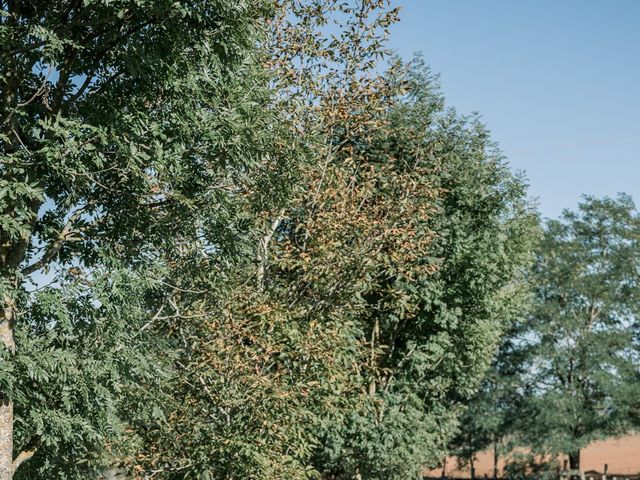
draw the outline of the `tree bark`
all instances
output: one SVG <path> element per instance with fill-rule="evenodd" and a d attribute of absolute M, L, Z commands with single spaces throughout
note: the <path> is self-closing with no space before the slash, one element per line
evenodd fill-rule
<path fill-rule="evenodd" d="M 13 402 L 3 395 L 0 399 L 0 480 L 11 480 L 13 473 L 13 461 L 12 457 L 13 453 Z"/>
<path fill-rule="evenodd" d="M 472 435 L 470 432 L 468 436 L 468 441 L 470 456 L 469 455 L 470 473 L 470 478 L 471 480 L 475 480 L 475 467 L 474 460 L 475 450 L 473 446 L 473 440 Z"/>
<path fill-rule="evenodd" d="M 0 480 L 11 480 L 17 467 L 24 459 L 14 465 L 13 457 L 14 411 L 13 402 L 8 392 L 0 392 Z M 16 288 L 18 284 L 18 278 L 16 271 L 24 259 L 30 240 L 30 231 L 22 235 L 20 239 L 12 245 L 6 246 L 6 239 L 1 239 L 3 244 L 0 248 L 0 272 L 12 288 Z M 15 355 L 16 347 L 14 333 L 14 328 L 16 320 L 16 299 L 9 293 L 5 293 L 2 299 L 2 307 L 0 311 L 0 348 L 4 348 L 11 355 Z M 37 211 L 41 203 L 37 200 L 32 200 L 30 205 L 33 216 L 30 227 L 32 228 L 35 223 Z"/>
<path fill-rule="evenodd" d="M 264 290 L 266 281 L 265 280 L 265 276 L 267 268 L 269 253 L 268 251 L 271 240 L 283 219 L 285 210 L 283 208 L 276 219 L 272 222 L 268 231 L 259 241 L 258 256 L 258 262 L 257 279 L 258 287 L 260 291 Z"/>
<path fill-rule="evenodd" d="M 496 480 L 498 479 L 498 462 L 499 458 L 498 449 L 498 444 L 497 440 L 494 440 L 493 462 L 493 479 Z"/>
<path fill-rule="evenodd" d="M 11 480 L 13 475 L 13 402 L 5 392 L 0 392 L 0 480 Z M 0 340 L 2 344 L 11 354 L 15 353 L 15 343 L 13 331 L 15 316 L 14 301 L 10 298 L 4 297 L 4 307 L 0 312 Z"/>

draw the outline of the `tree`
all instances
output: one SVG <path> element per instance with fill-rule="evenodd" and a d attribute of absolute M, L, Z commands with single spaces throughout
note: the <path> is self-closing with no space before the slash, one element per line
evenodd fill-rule
<path fill-rule="evenodd" d="M 513 299 L 535 235 L 535 219 L 526 202 L 524 183 L 509 172 L 481 124 L 443 109 L 443 103 L 433 79 L 418 62 L 402 78 L 407 91 L 390 112 L 389 123 L 363 152 L 364 161 L 375 161 L 381 152 L 405 165 L 428 164 L 419 181 L 433 186 L 438 192 L 429 215 L 422 217 L 434 237 L 426 248 L 418 249 L 423 262 L 434 262 L 431 273 L 396 274 L 400 268 L 391 269 L 380 276 L 386 281 L 362 285 L 370 313 L 357 319 L 360 330 L 368 335 L 359 341 L 371 349 L 370 334 L 375 331 L 375 361 L 362 375 L 368 394 L 359 401 L 367 407 L 353 411 L 325 430 L 325 449 L 320 458 L 328 472 L 343 479 L 358 473 L 364 478 L 411 478 L 424 464 L 437 464 L 444 454 L 444 447 L 453 434 L 462 405 L 474 394 L 485 372 L 507 320 L 518 307 Z"/>
<path fill-rule="evenodd" d="M 105 417 L 113 414 L 122 385 L 113 369 L 130 367 L 115 356 L 100 358 L 107 348 L 91 349 L 110 339 L 115 342 L 137 341 L 117 348 L 132 354 L 153 312 L 146 318 L 141 312 L 154 306 L 162 309 L 174 290 L 160 268 L 153 267 L 157 260 L 182 247 L 174 239 L 197 238 L 201 231 L 193 213 L 215 201 L 222 213 L 234 197 L 218 180 L 244 174 L 255 158 L 239 155 L 232 138 L 215 128 L 227 94 L 226 87 L 255 46 L 259 21 L 267 11 L 268 2 L 184 1 L 118 1 L 22 2 L 0 1 L 0 185 L 0 259 L 2 303 L 0 337 L 6 351 L 2 357 L 0 421 L 0 480 L 10 479 L 21 462 L 34 453 L 45 457 L 34 463 L 53 476 L 56 461 L 73 466 L 71 472 L 56 474 L 87 478 L 78 455 L 111 446 Z M 92 354 L 96 361 L 88 361 L 67 372 L 47 359 L 52 353 L 62 360 Z M 85 406 L 70 407 L 71 391 L 84 395 L 101 391 L 90 415 Z M 129 323 L 115 322 L 122 330 L 99 333 L 100 326 L 132 307 L 136 312 Z M 146 290 L 133 287 L 140 279 L 153 280 L 142 309 L 139 298 L 122 295 Z M 85 445 L 63 456 L 53 447 L 74 440 Z M 103 280 L 123 269 L 131 275 L 131 285 Z M 43 295 L 35 296 L 30 281 L 37 289 L 50 280 L 54 281 Z M 14 401 L 16 408 L 16 449 L 23 449 L 14 461 Z M 233 227 L 219 231 L 218 240 L 233 237 Z M 45 402 L 48 419 L 35 411 Z M 46 393 L 46 387 L 55 385 L 57 396 Z M 110 302 L 122 302 L 122 312 Z M 70 378 L 83 384 L 66 385 Z M 50 435 L 54 422 L 58 433 Z"/>
<path fill-rule="evenodd" d="M 486 346 L 496 344 L 518 273 L 527 260 L 535 228 L 531 211 L 526 204 L 524 182 L 509 172 L 480 122 L 446 111 L 435 81 L 419 62 L 409 65 L 394 61 L 387 75 L 372 70 L 378 58 L 385 58 L 384 32 L 397 13 L 392 9 L 385 15 L 386 1 L 358 2 L 292 2 L 294 13 L 285 17 L 285 32 L 297 32 L 292 37 L 306 39 L 292 48 L 284 41 L 285 64 L 297 66 L 286 71 L 299 81 L 293 82 L 299 105 L 309 105 L 312 113 L 299 117 L 304 130 L 320 133 L 321 169 L 312 163 L 303 199 L 293 199 L 293 208 L 279 231 L 288 246 L 287 254 L 300 261 L 302 269 L 273 270 L 273 275 L 287 274 L 290 285 L 305 285 L 300 299 L 314 314 L 340 318 L 352 340 L 353 386 L 344 408 L 322 417 L 317 430 L 321 443 L 314 456 L 314 466 L 328 477 L 404 478 L 416 474 L 423 464 L 439 460 L 447 439 L 452 433 L 462 400 L 474 392 L 492 354 Z M 347 18 L 345 28 L 327 37 L 312 27 L 330 22 L 336 17 Z"/>
<path fill-rule="evenodd" d="M 141 468 L 176 478 L 186 474 L 217 478 L 306 478 L 320 473 L 326 477 L 408 478 L 439 455 L 452 432 L 462 399 L 473 392 L 490 357 L 485 344 L 496 341 L 516 271 L 526 261 L 531 230 L 531 213 L 524 201 L 524 182 L 510 174 L 480 123 L 445 112 L 433 79 L 421 66 L 393 62 L 388 73 L 380 74 L 375 59 L 384 58 L 384 32 L 396 14 L 380 1 L 347 2 L 285 2 L 274 26 L 274 54 L 268 65 L 276 71 L 274 103 L 302 157 L 290 164 L 291 182 L 276 202 L 258 202 L 265 191 L 249 187 L 243 210 L 247 234 L 242 253 L 230 266 L 207 254 L 173 277 L 184 290 L 207 291 L 195 304 L 192 297 L 178 300 L 185 315 L 207 320 L 172 327 L 185 348 L 179 353 L 180 376 L 172 387 L 178 399 L 165 428 L 150 430 L 152 441 Z M 323 27 L 337 18 L 338 25 Z M 477 201 L 477 190 L 486 194 Z"/>
<path fill-rule="evenodd" d="M 526 370 L 522 391 L 526 396 L 520 431 L 534 448 L 544 452 L 567 454 L 571 469 L 580 469 L 580 450 L 591 441 L 623 433 L 628 430 L 634 402 L 640 394 L 636 374 L 640 368 L 637 340 L 634 336 L 640 311 L 638 284 L 640 277 L 640 217 L 631 198 L 620 194 L 616 199 L 585 197 L 575 212 L 565 211 L 560 220 L 548 221 L 537 255 L 536 265 L 531 275 L 531 282 L 535 290 L 535 306 L 517 340 L 524 354 L 523 365 Z"/>
<path fill-rule="evenodd" d="M 513 457 L 514 446 L 519 446 L 518 429 L 521 423 L 520 418 L 523 410 L 523 398 L 522 379 L 526 372 L 526 367 L 522 357 L 527 354 L 518 341 L 524 324 L 522 320 L 531 308 L 531 289 L 521 276 L 518 290 L 512 291 L 511 304 L 512 308 L 509 314 L 506 330 L 502 337 L 491 366 L 484 378 L 478 391 L 468 403 L 460 420 L 457 434 L 449 445 L 449 452 L 458 458 L 459 463 L 464 466 L 470 466 L 472 478 L 474 474 L 473 464 L 478 453 L 491 449 L 493 453 L 493 477 L 498 478 L 500 456 L 504 457 L 507 468 L 514 468 L 513 462 L 521 460 L 518 455 Z M 529 465 L 522 471 L 526 473 Z M 510 477 L 516 473 L 512 471 Z"/>
<path fill-rule="evenodd" d="M 340 406 L 358 365 L 356 337 L 352 318 L 362 303 L 354 296 L 364 276 L 381 263 L 374 255 L 384 246 L 400 251 L 402 214 L 419 226 L 423 221 L 423 209 L 431 200 L 431 186 L 417 183 L 412 172 L 393 171 L 365 165 L 360 174 L 354 157 L 355 143 L 381 122 L 384 97 L 374 87 L 385 86 L 381 76 L 354 83 L 351 77 L 373 69 L 354 66 L 333 72 L 335 82 L 317 84 L 314 77 L 303 89 L 295 79 L 280 78 L 285 90 L 275 101 L 295 136 L 300 137 L 304 154 L 296 179 L 300 182 L 282 202 L 244 205 L 254 242 L 246 243 L 247 255 L 226 272 L 223 284 L 209 289 L 198 310 L 209 325 L 194 325 L 185 331 L 190 344 L 197 347 L 185 350 L 184 382 L 179 382 L 180 400 L 170 428 L 190 433 L 174 448 L 161 439 L 163 457 L 175 455 L 174 469 L 223 478 L 227 476 L 301 478 L 314 474 L 309 457 L 318 440 L 312 426 Z M 188 276 L 201 272 L 206 284 L 217 265 L 203 261 Z M 315 96 L 321 108 L 311 105 L 300 109 L 300 96 Z M 351 55 L 372 55 L 366 47 L 349 43 Z M 293 61 L 284 54 L 273 61 L 276 71 Z M 360 14 L 372 14 L 379 2 L 364 2 Z M 346 28 L 348 38 L 369 40 Z M 403 261 L 411 247 L 421 245 L 417 242 L 403 246 Z M 358 23 L 361 18 L 349 15 L 348 26 Z M 326 59 L 310 56 L 307 61 L 323 63 Z M 409 186 L 416 199 L 401 191 Z M 351 244 L 351 249 L 346 256 L 342 246 Z M 331 132 L 345 136 L 338 142 Z M 264 192 L 256 191 L 255 202 Z M 344 90 L 347 80 L 353 88 Z"/>
<path fill-rule="evenodd" d="M 476 476 L 475 464 L 478 453 L 491 448 L 494 454 L 494 479 L 497 479 L 497 465 L 499 457 L 499 443 L 504 431 L 503 427 L 504 417 L 498 407 L 497 394 L 496 389 L 497 385 L 485 379 L 482 384 L 478 393 L 470 401 L 460 419 L 459 431 L 449 444 L 449 453 L 457 458 L 459 467 L 470 469 L 470 479 L 475 480 Z"/>

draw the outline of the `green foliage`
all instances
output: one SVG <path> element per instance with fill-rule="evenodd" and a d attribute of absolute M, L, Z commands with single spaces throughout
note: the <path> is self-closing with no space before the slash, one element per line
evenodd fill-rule
<path fill-rule="evenodd" d="M 520 367 L 523 373 L 519 393 L 525 397 L 518 416 L 520 423 L 517 427 L 524 441 L 542 452 L 571 454 L 576 461 L 579 450 L 592 441 L 617 435 L 630 430 L 638 392 L 637 373 L 640 367 L 636 332 L 639 304 L 637 284 L 640 279 L 640 217 L 630 197 L 621 194 L 617 199 L 585 197 L 576 212 L 565 211 L 561 219 L 548 222 L 543 240 L 538 251 L 536 265 L 531 277 L 536 297 L 533 311 L 510 341 L 518 347 Z"/>
<path fill-rule="evenodd" d="M 505 313 L 506 327 L 491 366 L 483 379 L 478 392 L 469 400 L 459 421 L 458 432 L 449 445 L 449 453 L 457 457 L 459 464 L 469 467 L 475 460 L 478 453 L 482 451 L 493 450 L 494 461 L 505 460 L 509 478 L 518 478 L 535 470 L 535 475 L 540 474 L 541 468 L 529 454 L 522 457 L 522 452 L 514 448 L 522 445 L 518 437 L 524 400 L 522 394 L 522 378 L 527 369 L 525 361 L 526 353 L 521 347 L 519 339 L 524 327 L 522 320 L 530 311 L 532 304 L 532 294 L 531 287 L 522 277 L 517 288 L 511 290 L 509 300 L 509 311 Z"/>
<path fill-rule="evenodd" d="M 165 200 L 176 208 L 174 221 L 184 218 L 186 210 L 180 201 L 191 196 L 192 190 L 211 184 L 220 165 L 217 158 L 220 148 L 208 150 L 219 131 L 211 124 L 217 120 L 211 100 L 220 96 L 225 87 L 220 81 L 229 75 L 229 64 L 241 61 L 241 54 L 256 37 L 248 11 L 250 4 L 225 7 L 226 2 L 146 2 L 77 2 L 66 5 L 34 1 L 11 12 L 1 27 L 6 56 L 14 49 L 27 51 L 14 61 L 3 60 L 4 97 L 3 122 L 9 125 L 2 147 L 7 156 L 3 162 L 4 177 L 10 180 L 15 192 L 19 183 L 24 183 L 23 204 L 37 197 L 33 189 L 50 199 L 46 213 L 36 225 L 36 232 L 45 237 L 61 224 L 74 206 L 82 206 L 86 215 L 99 218 L 99 224 L 93 227 L 105 240 L 129 243 L 150 227 L 154 201 Z M 12 29 L 12 18 L 20 22 L 20 28 Z M 125 215 L 131 208 L 136 209 L 137 215 Z M 113 18 L 122 18 L 121 22 L 109 24 Z M 8 104 L 10 96 L 16 105 Z"/>
<path fill-rule="evenodd" d="M 109 463 L 129 462 L 144 437 L 128 428 L 135 418 L 137 425 L 160 421 L 164 412 L 157 406 L 171 369 L 175 346 L 154 335 L 151 327 L 157 320 L 167 323 L 180 312 L 170 310 L 175 286 L 165 275 L 190 265 L 185 251 L 202 253 L 205 247 L 228 260 L 245 252 L 238 238 L 246 234 L 242 206 L 253 192 L 244 190 L 258 186 L 281 173 L 274 161 L 266 161 L 262 148 L 274 138 L 258 125 L 272 114 L 265 107 L 265 73 L 257 66 L 262 19 L 271 12 L 269 2 L 181 1 L 0 2 L 0 101 L 0 265 L 4 306 L 0 326 L 5 345 L 12 351 L 13 336 L 18 344 L 15 357 L 3 351 L 2 396 L 15 402 L 15 451 L 36 452 L 16 473 L 26 479 L 46 473 L 47 478 L 87 478 Z M 199 239 L 208 232 L 206 247 Z M 3 434 L 12 428 L 3 423 Z"/>
<path fill-rule="evenodd" d="M 123 391 L 158 380 L 156 352 L 159 348 L 152 340 L 140 334 L 145 315 L 144 304 L 140 301 L 154 288 L 146 280 L 122 270 L 100 271 L 95 270 L 89 285 L 74 279 L 56 288 L 46 288 L 34 294 L 16 332 L 18 352 L 14 360 L 16 419 L 16 448 L 20 451 L 37 450 L 37 455 L 19 469 L 16 478 L 94 478 L 103 471 L 124 451 L 125 426 L 122 415 Z"/>
<path fill-rule="evenodd" d="M 320 0 L 271 2 L 97 0 L 72 2 L 1 2 L 0 52 L 0 264 L 4 307 L 0 325 L 7 351 L 2 351 L 1 394 L 16 403 L 15 449 L 36 454 L 17 471 L 16 478 L 95 478 L 114 465 L 128 469 L 136 478 L 397 478 L 414 478 L 424 465 L 440 461 L 464 403 L 475 393 L 507 321 L 521 309 L 521 270 L 527 262 L 536 227 L 521 178 L 512 175 L 481 122 L 446 109 L 436 81 L 420 62 L 391 61 L 384 75 L 380 66 L 389 56 L 383 41 L 398 13 L 384 0 L 341 2 Z M 14 356 L 9 336 L 16 336 L 17 350 Z"/>
<path fill-rule="evenodd" d="M 415 170 L 421 183 L 430 185 L 436 193 L 429 213 L 423 217 L 433 236 L 427 248 L 413 245 L 422 263 L 435 267 L 429 272 L 420 272 L 408 262 L 412 257 L 396 257 L 402 266 L 382 274 L 384 281 L 364 284 L 362 294 L 371 312 L 355 320 L 362 335 L 357 342 L 371 348 L 369 337 L 374 331 L 377 347 L 374 377 L 365 368 L 360 381 L 367 393 L 361 401 L 364 406 L 323 428 L 325 450 L 319 455 L 319 465 L 341 478 L 348 478 L 358 473 L 364 478 L 413 478 L 424 465 L 434 465 L 442 459 L 448 441 L 454 432 L 461 406 L 476 390 L 492 357 L 506 322 L 523 306 L 518 301 L 522 271 L 529 259 L 530 247 L 536 235 L 535 217 L 526 202 L 524 182 L 509 172 L 485 130 L 476 120 L 460 117 L 444 109 L 436 84 L 418 60 L 399 80 L 410 87 L 390 113 L 389 122 L 366 148 L 366 160 L 372 163 L 388 157 L 407 167 L 424 163 L 425 171 Z M 399 300 L 371 304 L 372 300 L 385 297 Z"/>
<path fill-rule="evenodd" d="M 517 452 L 510 455 L 506 462 L 504 472 L 504 477 L 516 480 L 551 480 L 558 478 L 558 462 L 553 458 L 543 460 L 530 452 L 525 453 L 521 452 Z"/>

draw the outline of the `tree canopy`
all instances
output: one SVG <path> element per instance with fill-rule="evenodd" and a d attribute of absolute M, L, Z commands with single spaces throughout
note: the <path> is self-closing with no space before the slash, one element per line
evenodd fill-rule
<path fill-rule="evenodd" d="M 535 250 L 535 261 L 527 276 L 532 302 L 523 315 L 515 317 L 503 339 L 496 359 L 482 391 L 472 402 L 462 436 L 463 440 L 476 431 L 476 442 L 465 453 L 471 456 L 488 446 L 492 436 L 504 439 L 503 453 L 509 453 L 516 447 L 527 447 L 530 451 L 519 474 L 542 476 L 549 466 L 535 464 L 545 459 L 551 461 L 561 455 L 568 459 L 570 469 L 580 470 L 580 451 L 590 443 L 637 430 L 639 357 L 637 284 L 640 279 L 640 217 L 632 199 L 622 193 L 617 198 L 585 196 L 575 211 L 565 210 L 560 219 L 547 221 L 541 240 Z M 491 417 L 498 422 L 486 423 Z"/>
<path fill-rule="evenodd" d="M 640 365 L 638 358 L 638 344 L 632 336 L 637 327 L 639 302 L 637 285 L 640 278 L 640 218 L 631 197 L 622 195 L 614 199 L 586 197 L 575 212 L 565 211 L 561 219 L 548 222 L 532 277 L 536 298 L 535 307 L 520 338 L 527 343 L 527 352 L 528 418 L 533 424 L 527 426 L 533 439 L 536 431 L 545 431 L 534 443 L 545 449 L 568 454 L 572 468 L 579 468 L 579 450 L 594 440 L 608 437 L 630 430 L 629 420 L 634 399 L 638 396 L 637 372 Z"/>
<path fill-rule="evenodd" d="M 186 1 L 86 0 L 66 2 L 0 2 L 0 202 L 1 338 L 5 347 L 0 358 L 0 480 L 15 478 L 95 479 L 121 471 L 136 478 L 406 479 L 442 458 L 464 405 L 476 392 L 508 321 L 521 311 L 522 278 L 536 233 L 536 216 L 526 197 L 525 179 L 513 174 L 482 121 L 447 108 L 437 80 L 419 58 L 406 62 L 392 56 L 384 42 L 399 13 L 385 0 Z"/>

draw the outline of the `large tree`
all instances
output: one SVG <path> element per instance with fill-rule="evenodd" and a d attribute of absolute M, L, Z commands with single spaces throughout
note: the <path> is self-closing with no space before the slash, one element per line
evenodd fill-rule
<path fill-rule="evenodd" d="M 268 2 L 103 0 L 58 2 L 5 0 L 0 2 L 0 249 L 1 291 L 0 338 L 4 347 L 0 399 L 0 479 L 9 480 L 20 463 L 35 452 L 34 466 L 53 476 L 55 462 L 67 463 L 82 479 L 83 456 L 97 445 L 111 449 L 107 417 L 113 416 L 115 400 L 123 385 L 116 371 L 126 365 L 115 353 L 136 352 L 121 342 L 141 338 L 145 321 L 166 316 L 173 285 L 160 270 L 149 266 L 188 238 L 196 242 L 203 228 L 196 215 L 204 205 L 217 204 L 222 217 L 236 194 L 225 180 L 244 175 L 258 156 L 237 146 L 234 128 L 222 129 L 221 124 L 244 125 L 242 110 L 235 116 L 227 86 L 251 92 L 254 86 L 231 81 L 256 45 L 257 27 Z M 212 220 L 222 252 L 226 233 L 233 237 L 234 227 Z M 117 281 L 116 271 L 124 269 L 134 274 L 127 282 Z M 136 287 L 137 278 L 153 283 L 150 294 Z M 74 440 L 83 447 L 66 452 L 56 447 Z M 16 449 L 23 450 L 14 458 L 14 405 L 16 409 Z M 41 296 L 30 292 L 50 284 Z M 154 305 L 158 311 L 145 316 Z"/>
<path fill-rule="evenodd" d="M 481 123 L 446 111 L 434 78 L 419 64 L 393 62 L 387 74 L 376 60 L 385 57 L 384 34 L 397 13 L 381 1 L 348 2 L 288 1 L 274 25 L 269 64 L 275 71 L 273 104 L 290 130 L 288 143 L 298 143 L 300 157 L 286 171 L 293 181 L 275 202 L 259 202 L 264 194 L 254 188 L 246 189 L 245 221 L 249 228 L 242 254 L 228 268 L 205 256 L 176 276 L 189 291 L 206 291 L 197 302 L 185 298 L 184 314 L 197 320 L 177 327 L 181 373 L 173 387 L 178 397 L 165 427 L 149 429 L 150 445 L 139 468 L 177 478 L 187 474 L 216 478 L 303 478 L 322 474 L 327 477 L 412 478 L 425 462 L 438 461 L 464 399 L 475 390 L 500 332 L 520 266 L 526 262 L 533 224 L 522 179 L 512 176 Z"/>
<path fill-rule="evenodd" d="M 386 115 L 387 122 L 379 135 L 360 141 L 359 159 L 364 165 L 381 163 L 389 168 L 407 168 L 420 184 L 432 186 L 437 193 L 426 212 L 398 222 L 411 232 L 418 226 L 431 234 L 428 242 L 419 247 L 413 234 L 405 234 L 405 244 L 384 249 L 358 287 L 358 296 L 363 299 L 362 312 L 354 318 L 364 355 L 358 381 L 363 384 L 357 407 L 321 426 L 323 448 L 318 451 L 317 462 L 329 477 L 346 478 L 358 474 L 365 478 L 413 478 L 425 464 L 436 464 L 443 456 L 447 442 L 453 434 L 461 407 L 476 390 L 498 344 L 500 334 L 521 303 L 515 300 L 535 233 L 535 219 L 526 203 L 524 182 L 510 172 L 484 127 L 476 120 L 445 110 L 436 82 L 418 61 L 398 77 L 390 76 L 389 81 L 399 80 L 406 89 Z M 411 223 L 417 217 L 423 221 L 415 227 Z"/>
<path fill-rule="evenodd" d="M 592 441 L 620 434 L 630 429 L 640 390 L 637 380 L 640 362 L 636 333 L 640 308 L 640 216 L 631 198 L 625 195 L 614 198 L 585 197 L 576 211 L 565 211 L 560 220 L 548 221 L 531 278 L 536 297 L 533 311 L 516 339 L 524 356 L 522 361 L 526 371 L 520 392 L 526 395 L 525 410 L 518 416 L 522 421 L 520 428 L 526 442 L 542 452 L 567 454 L 572 469 L 580 469 L 580 450 Z"/>
<path fill-rule="evenodd" d="M 365 1 L 355 12 L 338 2 L 327 2 L 328 14 L 345 13 L 340 31 L 346 47 L 341 55 L 319 48 L 312 25 L 322 24 L 322 17 L 312 6 L 323 2 L 294 2 L 286 5 L 275 27 L 270 64 L 277 74 L 274 102 L 290 130 L 288 142 L 300 144 L 301 161 L 286 172 L 297 180 L 285 196 L 272 203 L 263 201 L 264 192 L 249 188 L 245 210 L 250 230 L 245 254 L 222 277 L 216 264 L 204 259 L 188 277 L 209 285 L 197 308 L 198 315 L 208 320 L 181 330 L 192 346 L 179 361 L 187 367 L 176 386 L 180 396 L 169 423 L 170 432 L 182 432 L 177 443 L 162 431 L 150 432 L 163 454 L 160 458 L 149 456 L 143 468 L 150 469 L 170 457 L 175 470 L 219 478 L 238 476 L 249 478 L 301 478 L 315 474 L 309 459 L 318 439 L 313 427 L 322 418 L 342 408 L 364 352 L 358 349 L 356 327 L 353 320 L 364 304 L 357 296 L 365 275 L 376 274 L 383 260 L 375 255 L 383 248 L 397 251 L 401 267 L 417 257 L 410 251 L 432 236 L 424 226 L 425 213 L 435 193 L 430 185 L 419 183 L 412 169 L 394 170 L 359 164 L 357 142 L 386 124 L 380 112 L 393 102 L 386 80 L 360 61 L 379 52 L 379 45 L 368 43 L 388 21 L 379 9 L 382 2 Z M 420 228 L 415 243 L 398 234 Z M 300 52 L 307 68 L 292 69 Z M 301 25 L 291 26 L 289 14 L 300 15 Z M 353 82 L 353 75 L 363 81 Z"/>

